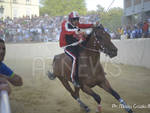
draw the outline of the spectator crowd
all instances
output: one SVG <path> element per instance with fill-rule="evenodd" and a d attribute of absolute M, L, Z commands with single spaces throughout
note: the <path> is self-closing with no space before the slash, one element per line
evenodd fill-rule
<path fill-rule="evenodd" d="M 145 20 L 144 22 L 140 22 L 137 24 L 133 25 L 129 25 L 121 27 L 117 29 L 118 34 L 121 39 L 129 39 L 144 38 L 149 38 L 150 36 L 150 19 Z"/>
<path fill-rule="evenodd" d="M 14 18 L 13 20 L 9 18 L 7 18 L 3 21 L 0 21 L 0 37 L 7 42 L 40 42 L 57 41 L 59 38 L 59 36 L 61 28 L 60 29 L 62 21 L 66 18 L 66 16 L 52 17 L 51 17 L 47 15 L 38 17 L 35 16 L 31 18 L 29 17 L 18 18 Z M 90 17 L 88 16 L 84 18 L 81 17 L 81 21 L 88 22 L 86 23 L 93 22 L 98 18 L 96 17 L 98 16 L 94 16 L 90 15 Z"/>
<path fill-rule="evenodd" d="M 13 19 L 8 18 L 3 21 L 1 21 L 0 26 L 0 37 L 2 37 L 5 41 L 6 42 L 29 42 L 34 41 L 39 42 L 44 41 L 48 41 L 48 40 L 56 37 L 60 30 L 59 28 L 60 24 L 60 22 L 62 19 L 62 17 L 56 18 L 58 17 L 52 17 L 46 16 L 42 17 L 36 17 L 37 16 L 30 18 L 31 17 L 15 18 L 12 20 Z"/>
<path fill-rule="evenodd" d="M 58 41 L 60 32 L 61 32 L 61 24 L 63 20 L 67 18 L 66 16 L 51 17 L 47 15 L 43 16 L 39 16 L 41 17 L 33 16 L 32 18 L 28 17 L 18 18 L 14 18 L 13 20 L 9 18 L 4 19 L 6 20 L 0 21 L 0 38 L 1 38 L 7 42 L 15 42 L 13 43 L 20 42 L 43 42 L 54 41 Z M 136 24 L 133 26 L 129 25 L 125 26 L 119 28 L 113 32 L 106 28 L 106 31 L 108 31 L 113 39 L 122 39 L 129 38 L 127 39 L 146 37 L 144 38 L 150 37 L 150 20 L 147 20 L 147 21 Z M 92 23 L 100 19 L 99 18 L 97 15 L 86 15 L 88 16 L 81 17 L 80 21 L 84 23 Z"/>

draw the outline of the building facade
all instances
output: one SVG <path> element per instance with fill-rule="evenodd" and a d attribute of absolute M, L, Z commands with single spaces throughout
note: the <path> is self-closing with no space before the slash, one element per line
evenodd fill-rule
<path fill-rule="evenodd" d="M 134 24 L 138 22 L 144 21 L 145 20 L 150 19 L 150 0 L 124 0 L 124 22 L 123 20 L 124 24 Z"/>
<path fill-rule="evenodd" d="M 9 17 L 12 18 L 16 17 L 19 18 L 17 17 L 29 16 L 31 17 L 33 15 L 39 16 L 39 0 L 0 0 L 0 17 L 3 18 L 1 17 L 5 18 Z"/>

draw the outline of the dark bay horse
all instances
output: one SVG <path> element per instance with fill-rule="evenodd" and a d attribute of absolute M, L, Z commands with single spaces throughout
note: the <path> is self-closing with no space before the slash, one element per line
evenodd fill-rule
<path fill-rule="evenodd" d="M 101 25 L 98 26 L 92 29 L 92 32 L 86 37 L 86 41 L 84 42 L 80 45 L 81 49 L 79 57 L 79 68 L 78 70 L 79 74 L 79 78 L 80 88 L 74 87 L 75 90 L 72 89 L 69 83 L 69 81 L 71 81 L 70 75 L 71 71 L 71 68 L 70 68 L 72 65 L 71 60 L 67 55 L 63 53 L 55 56 L 53 60 L 53 72 L 48 72 L 48 76 L 51 80 L 57 77 L 61 82 L 65 88 L 69 91 L 71 95 L 80 105 L 86 112 L 89 112 L 90 110 L 87 105 L 84 104 L 80 99 L 79 95 L 79 91 L 80 89 L 87 94 L 93 97 L 97 103 L 98 104 L 97 111 L 100 112 L 101 112 L 101 97 L 91 89 L 95 86 L 100 86 L 98 87 L 102 88 L 109 93 L 114 97 L 124 106 L 125 110 L 129 113 L 133 113 L 133 111 L 128 107 L 126 103 L 120 96 L 111 86 L 109 83 L 109 82 L 105 76 L 106 73 L 105 73 L 103 68 L 100 62 L 100 52 L 102 52 L 109 56 L 111 58 L 117 56 L 117 49 L 111 41 L 111 39 L 110 35 L 106 32 L 105 31 L 103 26 Z"/>

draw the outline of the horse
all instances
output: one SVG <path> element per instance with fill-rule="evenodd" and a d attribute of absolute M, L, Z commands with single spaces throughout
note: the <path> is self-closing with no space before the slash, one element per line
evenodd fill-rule
<path fill-rule="evenodd" d="M 101 97 L 91 89 L 95 86 L 97 86 L 103 89 L 107 92 L 109 93 L 123 105 L 125 109 L 128 113 L 133 113 L 132 108 L 128 107 L 126 103 L 120 96 L 111 86 L 109 82 L 105 76 L 106 74 L 100 62 L 100 52 L 102 52 L 109 56 L 111 58 L 117 56 L 117 52 L 118 50 L 112 42 L 111 43 L 111 38 L 109 34 L 104 29 L 103 25 L 101 23 L 98 27 L 93 27 L 91 32 L 89 33 L 91 34 L 86 35 L 86 40 L 80 44 L 79 64 L 78 73 L 79 71 L 79 79 L 80 87 L 74 87 L 74 89 L 70 86 L 69 81 L 71 82 L 71 80 L 70 76 L 72 63 L 70 57 L 68 56 L 64 53 L 59 54 L 54 56 L 52 67 L 53 67 L 53 72 L 48 71 L 48 77 L 52 80 L 56 78 L 57 77 L 65 88 L 66 88 L 66 90 L 70 92 L 71 96 L 76 100 L 85 111 L 86 112 L 90 112 L 90 110 L 88 106 L 80 99 L 79 94 L 80 89 L 85 93 L 93 97 L 95 101 L 96 101 L 98 105 L 97 108 L 97 112 L 101 112 L 102 110 L 101 101 Z"/>

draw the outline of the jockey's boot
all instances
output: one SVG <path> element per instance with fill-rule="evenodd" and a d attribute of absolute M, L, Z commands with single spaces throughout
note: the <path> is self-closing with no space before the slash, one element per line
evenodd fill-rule
<path fill-rule="evenodd" d="M 74 86 L 79 88 L 80 87 L 79 82 L 74 81 L 72 82 Z"/>

